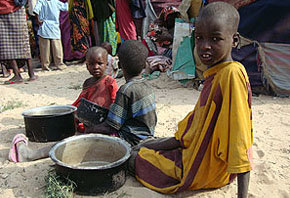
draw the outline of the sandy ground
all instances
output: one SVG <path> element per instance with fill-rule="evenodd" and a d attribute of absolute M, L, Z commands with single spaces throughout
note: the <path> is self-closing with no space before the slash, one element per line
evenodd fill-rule
<path fill-rule="evenodd" d="M 2 107 L 6 105 L 10 102 L 18 102 L 19 107 L 0 113 L 0 193 L 1 197 L 39 197 L 43 196 L 44 178 L 53 163 L 49 158 L 32 162 L 20 163 L 15 164 L 8 161 L 6 154 L 11 145 L 11 141 L 15 134 L 20 133 L 25 133 L 24 121 L 21 113 L 25 110 L 35 107 L 53 104 L 71 104 L 76 98 L 80 92 L 80 89 L 73 89 L 81 86 L 83 82 L 89 75 L 84 65 L 71 66 L 65 71 L 37 72 L 39 80 L 16 85 L 2 85 L 6 79 L 0 77 L 0 104 Z M 281 197 L 285 198 L 290 196 L 290 99 L 261 95 L 258 97 L 253 97 L 254 153 L 255 168 L 251 173 L 251 178 L 249 190 L 249 197 L 257 197 L 272 198 Z M 192 110 L 199 96 L 199 92 L 191 88 L 184 88 L 178 83 L 167 78 L 166 75 L 162 75 L 159 79 L 151 80 L 157 99 L 157 105 L 158 123 L 156 129 L 156 136 L 172 136 L 175 132 L 178 121 L 182 119 L 188 112 Z M 236 182 L 221 189 L 201 191 L 187 191 L 183 193 L 167 196 L 157 193 L 146 188 L 139 184 L 133 177 L 128 177 L 125 185 L 120 189 L 112 194 L 108 194 L 103 197 L 176 197 L 236 197 Z M 40 147 L 44 144 L 38 143 L 31 143 L 31 147 Z M 124 84 L 124 79 L 118 79 L 118 85 Z M 27 75 L 23 73 L 23 77 L 27 79 Z"/>

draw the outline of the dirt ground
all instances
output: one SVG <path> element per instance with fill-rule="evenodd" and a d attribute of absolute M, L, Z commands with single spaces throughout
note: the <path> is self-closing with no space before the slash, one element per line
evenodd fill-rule
<path fill-rule="evenodd" d="M 61 105 L 70 104 L 75 100 L 80 92 L 80 88 L 83 82 L 89 75 L 84 65 L 74 65 L 63 71 L 58 71 L 42 72 L 37 69 L 36 73 L 39 77 L 38 81 L 14 85 L 2 85 L 6 79 L 0 77 L 0 108 L 6 107 L 10 104 L 16 104 L 15 107 L 0 113 L 0 197 L 42 197 L 44 190 L 44 178 L 53 163 L 49 158 L 32 162 L 18 163 L 12 163 L 7 160 L 7 154 L 11 144 L 12 138 L 18 133 L 25 133 L 24 121 L 21 113 L 25 110 L 36 107 L 55 104 Z M 253 106 L 254 146 L 253 144 L 255 169 L 251 173 L 249 192 L 249 197 L 261 197 L 268 198 L 279 197 L 283 198 L 290 197 L 290 98 L 280 98 L 269 96 L 261 95 L 257 97 L 253 97 Z M 164 73 L 157 79 L 151 80 L 150 83 L 153 87 L 156 95 L 158 122 L 155 134 L 160 137 L 168 136 L 172 136 L 175 132 L 178 121 L 187 115 L 187 113 L 193 109 L 200 92 L 192 88 L 185 88 L 177 82 L 169 79 Z M 155 192 L 144 187 L 140 184 L 132 177 L 128 177 L 124 186 L 115 192 L 101 197 L 136 197 L 140 198 L 157 197 L 212 197 L 216 198 L 229 197 L 236 197 L 236 182 L 220 189 L 200 191 L 188 191 L 174 195 L 166 196 Z M 44 143 L 32 143 L 29 145 L 35 148 L 43 147 Z M 119 85 L 125 83 L 124 79 L 117 79 Z M 23 74 L 24 79 L 28 78 L 27 74 Z"/>

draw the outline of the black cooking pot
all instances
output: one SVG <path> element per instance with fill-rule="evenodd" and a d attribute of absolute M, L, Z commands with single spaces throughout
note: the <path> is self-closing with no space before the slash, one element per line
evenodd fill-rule
<path fill-rule="evenodd" d="M 107 136 L 98 134 L 88 134 L 86 135 L 80 135 L 67 138 L 58 143 L 51 149 L 49 154 L 51 158 L 56 164 L 55 169 L 57 173 L 75 182 L 76 186 L 76 191 L 78 194 L 93 195 L 101 193 L 110 192 L 118 189 L 124 184 L 126 180 L 127 162 L 130 156 L 131 148 L 129 144 L 120 138 Z"/>
<path fill-rule="evenodd" d="M 74 115 L 77 108 L 73 106 L 69 105 L 53 105 L 51 106 L 44 106 L 36 108 L 31 109 L 23 112 L 24 120 L 25 124 L 26 134 L 30 141 L 43 142 L 58 141 L 70 136 L 74 135 L 76 130 L 74 118 Z"/>

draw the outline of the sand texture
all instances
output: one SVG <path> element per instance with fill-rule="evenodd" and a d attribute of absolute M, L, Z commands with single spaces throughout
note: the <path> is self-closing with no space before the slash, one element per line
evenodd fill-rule
<path fill-rule="evenodd" d="M 17 103 L 18 107 L 0 113 L 0 197 L 42 197 L 44 190 L 44 177 L 53 164 L 49 158 L 32 162 L 18 163 L 12 163 L 7 160 L 7 152 L 11 145 L 12 138 L 18 133 L 25 133 L 24 121 L 21 113 L 25 110 L 32 108 L 46 105 L 57 104 L 59 105 L 70 104 L 77 98 L 81 90 L 80 88 L 84 80 L 89 77 L 85 65 L 74 65 L 64 71 L 36 72 L 39 77 L 38 81 L 15 85 L 1 85 L 8 79 L 0 78 L 0 108 L 10 103 Z M 255 168 L 251 173 L 249 192 L 249 197 L 266 198 L 283 198 L 290 197 L 290 98 L 280 98 L 269 96 L 261 95 L 257 97 L 253 97 L 253 112 L 254 142 L 253 147 Z M 160 137 L 169 136 L 173 136 L 177 126 L 178 121 L 187 115 L 187 113 L 193 109 L 200 92 L 192 88 L 185 88 L 177 82 L 169 79 L 164 73 L 157 79 L 149 81 L 153 87 L 156 95 L 158 122 L 155 134 Z M 125 185 L 120 189 L 113 193 L 104 195 L 99 197 L 136 197 L 140 198 L 157 197 L 210 197 L 215 198 L 232 197 L 236 197 L 236 190 L 237 186 L 236 181 L 230 185 L 217 190 L 188 191 L 174 195 L 166 196 L 155 192 L 144 187 L 140 184 L 132 177 L 128 177 Z M 42 147 L 44 143 L 30 143 L 30 146 L 34 148 Z M 117 79 L 119 85 L 125 83 L 124 79 Z M 22 76 L 27 79 L 27 73 Z"/>

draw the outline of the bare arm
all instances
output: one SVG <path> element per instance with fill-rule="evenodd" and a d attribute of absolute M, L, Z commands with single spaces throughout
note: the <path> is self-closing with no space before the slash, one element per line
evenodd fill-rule
<path fill-rule="evenodd" d="M 38 21 L 36 21 L 39 26 L 41 26 L 43 22 L 44 21 L 40 21 L 39 18 L 38 13 L 37 15 L 34 11 L 35 16 L 37 20 Z"/>
<path fill-rule="evenodd" d="M 244 173 L 239 173 L 237 177 L 238 181 L 238 198 L 247 198 L 248 190 L 250 176 L 250 172 L 246 172 Z"/>
<path fill-rule="evenodd" d="M 175 149 L 181 147 L 180 144 L 180 142 L 173 137 L 168 137 L 170 138 L 162 138 L 154 139 L 147 141 L 143 142 L 145 143 L 141 143 L 134 149 L 138 149 L 138 151 L 141 147 L 145 147 L 150 149 L 159 150 L 170 150 Z"/>
<path fill-rule="evenodd" d="M 105 122 L 104 122 L 98 125 L 96 125 L 92 127 L 87 127 L 85 131 L 85 133 L 95 133 L 108 134 L 115 133 L 118 131 L 115 129 Z"/>

